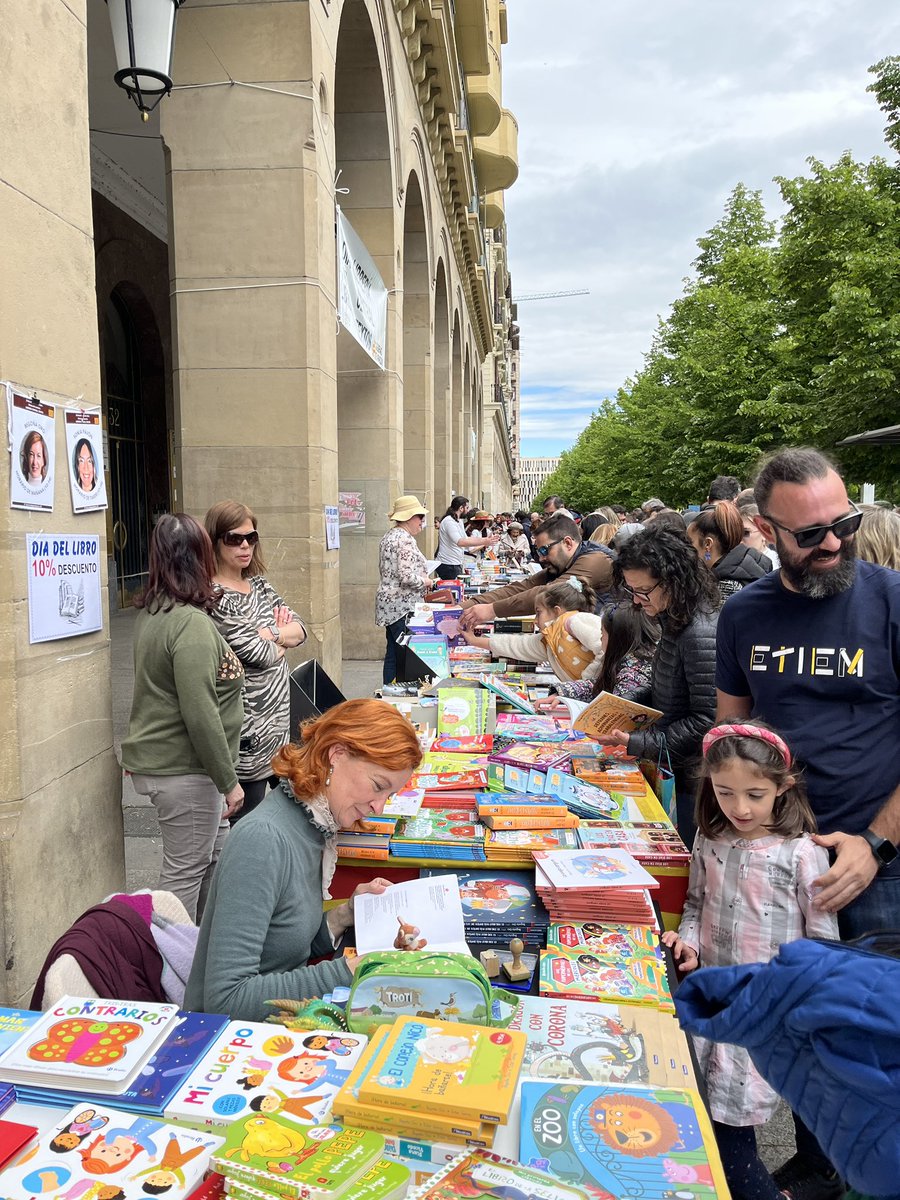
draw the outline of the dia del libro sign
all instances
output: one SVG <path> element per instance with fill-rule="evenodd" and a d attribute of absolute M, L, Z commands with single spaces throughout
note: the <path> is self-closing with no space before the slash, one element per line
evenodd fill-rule
<path fill-rule="evenodd" d="M 39 533 L 26 535 L 28 581 L 29 641 L 33 643 L 71 637 L 100 630 L 102 626 L 100 555 L 100 539 L 93 536 Z"/>

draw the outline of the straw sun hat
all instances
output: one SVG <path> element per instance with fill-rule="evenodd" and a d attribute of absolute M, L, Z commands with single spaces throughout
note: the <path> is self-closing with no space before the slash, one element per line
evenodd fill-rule
<path fill-rule="evenodd" d="M 416 515 L 427 516 L 427 509 L 415 495 L 404 495 L 397 498 L 391 510 L 388 514 L 388 519 L 401 524 Z"/>

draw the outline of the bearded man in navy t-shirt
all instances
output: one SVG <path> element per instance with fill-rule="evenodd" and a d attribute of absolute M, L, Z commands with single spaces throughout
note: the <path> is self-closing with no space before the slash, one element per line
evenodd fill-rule
<path fill-rule="evenodd" d="M 776 545 L 781 567 L 729 597 L 720 614 L 717 630 L 717 721 L 753 715 L 775 726 L 805 768 L 804 777 L 820 832 L 814 839 L 832 852 L 832 866 L 816 883 L 815 905 L 837 913 L 842 937 L 851 938 L 871 930 L 900 929 L 900 626 L 900 573 L 855 559 L 854 535 L 865 515 L 849 501 L 844 483 L 831 462 L 815 449 L 799 448 L 778 452 L 763 462 L 753 490 L 760 515 L 754 519 L 765 538 Z M 843 1186 L 810 1132 L 795 1115 L 797 1154 L 775 1173 L 776 1184 L 791 1196 L 824 1198 L 843 1195 Z"/>

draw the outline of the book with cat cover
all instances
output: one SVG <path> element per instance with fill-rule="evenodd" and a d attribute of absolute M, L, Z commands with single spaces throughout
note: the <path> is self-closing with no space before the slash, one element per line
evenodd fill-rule
<path fill-rule="evenodd" d="M 616 1003 L 651 1005 L 665 1012 L 675 1012 L 664 962 L 652 956 L 640 956 L 629 959 L 621 958 L 615 953 L 604 953 L 579 947 L 570 949 L 558 947 L 540 951 L 540 996 L 568 997 Z"/>
<path fill-rule="evenodd" d="M 334 1097 L 346 1081 L 366 1045 L 366 1036 L 331 1030 L 293 1031 L 262 1023 L 230 1021 L 194 1069 L 187 1076 L 165 1109 L 166 1119 L 191 1128 L 221 1128 L 244 1116 L 280 1114 L 293 1123 L 312 1124 L 328 1122 Z"/>
<path fill-rule="evenodd" d="M 583 1083 L 528 1082 L 521 1085 L 520 1158 L 525 1165 L 538 1164 L 599 1200 L 626 1196 L 654 1200 L 683 1195 L 699 1200 L 712 1200 L 729 1195 L 709 1118 L 698 1095 L 690 1090 Z"/>
<path fill-rule="evenodd" d="M 150 1056 L 131 1085 L 121 1095 L 103 1096 L 79 1089 L 79 1096 L 86 1102 L 104 1102 L 107 1106 L 161 1118 L 167 1105 L 185 1079 L 228 1023 L 226 1016 L 189 1012 L 180 1012 L 167 1037 Z M 17 1088 L 18 1099 L 24 1102 L 68 1108 L 72 1102 L 72 1093 L 51 1087 L 36 1087 L 20 1084 Z"/>
<path fill-rule="evenodd" d="M 382 1049 L 360 1085 L 359 1096 L 363 1102 L 478 1119 L 485 1122 L 502 1123 L 506 1121 L 519 1077 L 526 1039 L 524 1034 L 486 1027 L 405 1017 L 392 1024 Z"/>
<path fill-rule="evenodd" d="M 212 1167 L 229 1181 L 260 1188 L 268 1195 L 274 1194 L 297 1200 L 337 1200 L 353 1196 L 352 1187 L 361 1176 L 383 1157 L 384 1139 L 376 1132 L 329 1125 L 301 1126 L 274 1112 L 269 1115 L 254 1114 L 234 1121 L 227 1129 L 224 1143 L 212 1156 Z"/>
<path fill-rule="evenodd" d="M 184 1200 L 202 1180 L 209 1166 L 211 1154 L 223 1145 L 223 1138 L 212 1133 L 186 1130 L 125 1112 L 80 1101 L 67 1111 L 24 1157 L 0 1173 L 0 1195 L 7 1200 L 22 1200 L 48 1192 L 75 1197 L 85 1196 L 98 1181 L 109 1187 L 116 1200 L 146 1200 L 148 1195 L 165 1195 L 167 1200 Z"/>
<path fill-rule="evenodd" d="M 547 996 L 524 996 L 509 1028 L 521 1030 L 528 1037 L 521 1079 L 581 1080 L 615 1084 L 649 1084 L 663 1086 L 696 1087 L 687 1040 L 674 1018 L 654 1008 Z"/>
<path fill-rule="evenodd" d="M 62 1089 L 83 1087 L 95 1093 L 121 1093 L 125 1091 L 178 1017 L 178 1005 L 147 1002 L 125 1002 L 111 999 L 64 996 L 25 1031 L 0 1059 L 0 1079 L 6 1082 L 55 1087 Z"/>
<path fill-rule="evenodd" d="M 474 1151 L 451 1162 L 418 1189 L 408 1195 L 407 1200 L 459 1200 L 462 1196 L 475 1200 L 588 1200 L 588 1193 L 557 1178 L 542 1170 L 526 1167 L 521 1164 L 485 1151 Z"/>

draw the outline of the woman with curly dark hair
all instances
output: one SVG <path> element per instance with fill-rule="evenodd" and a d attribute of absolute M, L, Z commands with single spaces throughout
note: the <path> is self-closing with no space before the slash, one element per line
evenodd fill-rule
<path fill-rule="evenodd" d="M 607 745 L 626 745 L 629 754 L 654 760 L 667 748 L 675 775 L 678 831 L 689 848 L 695 835 L 694 814 L 696 767 L 700 763 L 702 738 L 712 725 L 715 714 L 715 639 L 720 597 L 717 581 L 683 533 L 650 525 L 623 543 L 614 566 L 614 580 L 647 617 L 658 619 L 662 633 L 653 663 L 649 695 L 640 698 L 665 714 L 653 728 L 628 734 L 618 731 L 597 739 Z"/>

